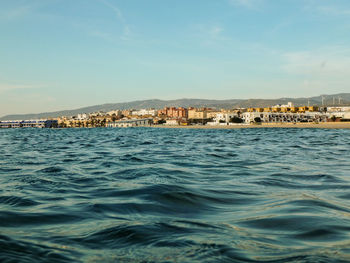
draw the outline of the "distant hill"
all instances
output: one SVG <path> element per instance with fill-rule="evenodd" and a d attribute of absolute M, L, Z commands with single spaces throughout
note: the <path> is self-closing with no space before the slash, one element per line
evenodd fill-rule
<path fill-rule="evenodd" d="M 217 107 L 221 105 L 229 108 L 240 100 L 235 99 L 229 100 L 220 100 L 198 99 L 188 99 L 166 100 L 152 99 L 154 100 L 144 100 L 121 103 L 112 103 L 92 106 L 80 108 L 72 110 L 66 110 L 53 112 L 49 112 L 34 114 L 25 114 L 7 115 L 0 118 L 0 120 L 10 120 L 33 119 L 44 118 L 64 116 L 72 116 L 76 115 L 80 113 L 89 113 L 101 111 L 107 112 L 112 110 L 119 109 L 121 110 L 126 109 L 135 109 L 154 108 L 159 109 L 170 106 L 181 107 Z"/>
<path fill-rule="evenodd" d="M 341 97 L 341 105 L 350 105 L 350 93 L 340 93 L 342 94 L 322 95 L 314 97 L 304 98 L 290 98 L 268 99 L 235 99 L 221 100 L 199 99 L 188 99 L 166 100 L 160 100 L 156 99 L 150 100 L 143 100 L 121 103 L 112 103 L 85 107 L 72 110 L 67 110 L 34 114 L 25 114 L 7 115 L 0 118 L 0 120 L 16 120 L 33 119 L 66 116 L 73 116 L 82 113 L 88 113 L 100 111 L 104 111 L 105 112 L 117 109 L 123 110 L 124 109 L 131 109 L 154 108 L 159 109 L 170 106 L 181 107 L 200 107 L 223 108 L 225 109 L 253 107 L 266 107 L 278 104 L 285 104 L 288 102 L 293 102 L 296 106 L 305 105 L 322 105 L 322 97 L 324 97 L 324 104 L 329 106 L 333 104 L 333 100 L 337 106 Z"/>
<path fill-rule="evenodd" d="M 311 105 L 315 105 L 322 106 L 322 97 L 324 98 L 323 105 L 328 106 L 339 105 L 339 97 L 341 105 L 350 105 L 350 93 L 340 93 L 338 94 L 326 95 L 322 95 L 313 97 L 299 98 L 290 98 L 268 99 L 254 99 L 242 100 L 235 105 L 235 107 L 241 107 L 245 108 L 250 107 L 265 107 L 272 106 L 278 104 L 286 104 L 289 102 L 293 102 L 297 106 L 301 106 L 310 104 Z"/>

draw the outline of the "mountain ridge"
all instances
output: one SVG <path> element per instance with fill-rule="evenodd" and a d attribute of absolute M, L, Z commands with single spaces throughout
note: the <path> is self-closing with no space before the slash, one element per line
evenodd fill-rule
<path fill-rule="evenodd" d="M 206 107 L 230 109 L 231 108 L 262 107 L 272 106 L 278 104 L 284 104 L 288 102 L 293 102 L 296 106 L 307 105 L 322 105 L 322 97 L 324 97 L 324 104 L 328 106 L 332 105 L 334 101 L 336 105 L 339 104 L 339 98 L 341 98 L 341 105 L 350 105 L 350 93 L 340 93 L 338 94 L 322 95 L 310 97 L 289 98 L 287 97 L 275 99 L 227 99 L 223 100 L 207 99 L 184 98 L 180 99 L 170 100 L 150 99 L 146 100 L 139 100 L 127 102 L 115 103 L 108 103 L 78 108 L 77 109 L 29 114 L 13 114 L 0 117 L 0 120 L 20 120 L 29 119 L 52 118 L 63 116 L 72 116 L 81 113 L 89 113 L 99 111 L 103 111 L 105 112 L 118 109 L 120 110 L 129 109 L 154 108 L 159 109 L 170 106 L 179 107 Z"/>

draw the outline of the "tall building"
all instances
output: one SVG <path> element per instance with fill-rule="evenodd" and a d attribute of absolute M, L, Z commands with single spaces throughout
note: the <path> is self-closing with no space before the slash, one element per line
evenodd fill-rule
<path fill-rule="evenodd" d="M 165 116 L 171 118 L 187 118 L 188 116 L 188 111 L 186 108 L 180 107 L 179 108 L 173 107 L 166 107 L 161 110 L 158 111 L 158 116 Z"/>

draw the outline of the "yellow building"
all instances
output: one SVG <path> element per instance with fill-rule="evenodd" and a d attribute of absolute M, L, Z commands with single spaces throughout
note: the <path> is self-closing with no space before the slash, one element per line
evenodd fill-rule
<path fill-rule="evenodd" d="M 319 111 L 319 108 L 316 106 L 310 106 L 308 110 L 311 112 L 315 112 Z"/>
<path fill-rule="evenodd" d="M 262 110 L 265 112 L 271 112 L 272 110 L 272 108 L 271 107 L 267 107 Z"/>
<path fill-rule="evenodd" d="M 281 110 L 281 108 L 279 107 L 273 107 L 272 110 L 272 112 L 280 112 Z"/>
<path fill-rule="evenodd" d="M 299 111 L 299 107 L 291 107 L 291 112 L 294 113 L 298 112 Z"/>
<path fill-rule="evenodd" d="M 303 107 L 299 107 L 298 112 L 304 113 L 304 112 L 308 110 L 308 107 L 306 106 L 301 106 Z"/>
<path fill-rule="evenodd" d="M 211 118 L 215 118 L 218 113 L 221 113 L 221 111 L 207 111 L 207 113 L 206 118 L 210 119 Z"/>
<path fill-rule="evenodd" d="M 122 113 L 123 116 L 127 116 L 126 117 L 131 115 L 132 111 L 133 110 L 123 110 Z"/>
<path fill-rule="evenodd" d="M 207 117 L 207 112 L 206 110 L 190 109 L 188 112 L 188 119 L 206 119 Z"/>

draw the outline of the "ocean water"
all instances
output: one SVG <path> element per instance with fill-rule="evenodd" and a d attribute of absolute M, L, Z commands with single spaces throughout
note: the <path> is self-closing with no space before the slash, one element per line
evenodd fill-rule
<path fill-rule="evenodd" d="M 0 129 L 0 262 L 350 262 L 350 130 L 260 128 L 254 129 L 212 130 L 140 128 L 98 128 L 94 129 Z"/>

